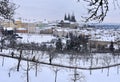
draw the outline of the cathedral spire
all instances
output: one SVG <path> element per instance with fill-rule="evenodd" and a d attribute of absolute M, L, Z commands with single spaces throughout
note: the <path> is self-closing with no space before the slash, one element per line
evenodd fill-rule
<path fill-rule="evenodd" d="M 68 20 L 67 16 L 66 15 L 65 13 L 64 20 Z"/>
<path fill-rule="evenodd" d="M 64 20 L 67 20 L 72 22 L 76 22 L 76 19 L 74 14 L 73 12 L 71 16 L 68 12 L 67 16 L 65 13 L 64 18 Z"/>
<path fill-rule="evenodd" d="M 68 18 L 69 22 L 71 18 L 70 15 L 71 14 L 68 14 Z"/>
<path fill-rule="evenodd" d="M 76 22 L 76 21 L 75 17 L 74 12 L 71 17 L 71 22 Z"/>

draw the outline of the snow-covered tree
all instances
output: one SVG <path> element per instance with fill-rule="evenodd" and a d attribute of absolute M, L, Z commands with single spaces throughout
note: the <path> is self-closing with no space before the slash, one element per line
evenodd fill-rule
<path fill-rule="evenodd" d="M 16 5 L 8 0 L 0 0 L 0 18 L 6 19 L 13 20 L 13 16 L 15 13 L 16 7 L 17 9 Z"/>

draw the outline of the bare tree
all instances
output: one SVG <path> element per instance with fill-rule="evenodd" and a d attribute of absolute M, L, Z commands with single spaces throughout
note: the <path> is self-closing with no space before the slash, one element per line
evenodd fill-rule
<path fill-rule="evenodd" d="M 3 56 L 2 65 L 3 67 L 4 65 L 4 58 Z"/>
<path fill-rule="evenodd" d="M 12 67 L 9 69 L 8 76 L 11 77 L 11 72 L 15 72 L 16 68 L 16 66 L 15 66 L 13 67 Z"/>
<path fill-rule="evenodd" d="M 85 18 L 85 22 L 91 21 L 92 20 L 96 20 L 100 22 L 102 22 L 106 16 L 109 9 L 109 2 L 112 0 L 108 1 L 110 0 L 82 0 L 88 3 L 88 15 L 90 16 L 86 17 L 82 17 Z M 113 4 L 116 8 L 116 6 L 120 8 L 118 0 L 113 0 Z M 80 0 L 76 0 L 79 2 L 80 2 Z"/>
<path fill-rule="evenodd" d="M 27 82 L 29 82 L 29 69 L 30 71 L 29 66 L 29 61 L 27 61 Z"/>
<path fill-rule="evenodd" d="M 78 82 L 77 81 L 81 82 L 81 81 L 85 80 L 85 76 L 80 72 L 78 72 L 76 68 L 75 68 L 73 72 L 75 73 L 73 75 L 72 73 L 72 78 L 70 79 L 74 82 Z"/>
<path fill-rule="evenodd" d="M 55 82 L 57 82 L 57 77 L 58 73 L 60 70 L 60 68 L 58 67 L 54 67 L 53 65 L 52 70 L 54 71 L 55 75 Z"/>
<path fill-rule="evenodd" d="M 103 57 L 104 65 L 110 66 L 108 65 L 110 65 L 111 61 L 111 58 L 106 56 Z M 109 76 L 109 68 L 110 70 L 109 66 L 108 68 L 107 76 Z"/>
<path fill-rule="evenodd" d="M 22 55 L 22 49 L 20 49 L 20 55 L 18 60 L 17 71 L 19 71 L 20 64 Z"/>

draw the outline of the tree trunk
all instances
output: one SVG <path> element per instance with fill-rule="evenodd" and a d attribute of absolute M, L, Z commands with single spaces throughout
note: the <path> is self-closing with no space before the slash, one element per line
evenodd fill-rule
<path fill-rule="evenodd" d="M 9 71 L 8 76 L 11 77 L 11 73 Z"/>
<path fill-rule="evenodd" d="M 4 66 L 4 58 L 3 56 L 2 66 Z"/>
<path fill-rule="evenodd" d="M 49 57 L 49 63 L 52 64 L 52 56 L 50 52 Z"/>
<path fill-rule="evenodd" d="M 98 65 L 98 61 L 99 62 L 97 57 L 96 60 L 96 65 Z"/>
<path fill-rule="evenodd" d="M 2 39 L 1 44 L 1 53 L 3 49 L 3 47 L 4 39 L 3 41 Z"/>
<path fill-rule="evenodd" d="M 19 71 L 19 70 L 21 59 L 18 59 L 17 71 Z"/>
<path fill-rule="evenodd" d="M 107 76 L 109 76 L 109 66 L 108 69 Z"/>
<path fill-rule="evenodd" d="M 38 64 L 36 62 L 36 68 L 35 75 L 37 78 L 37 71 L 38 67 L 37 69 L 38 65 L 37 67 Z"/>
<path fill-rule="evenodd" d="M 90 67 L 91 69 L 93 65 L 93 58 L 92 56 L 90 61 L 91 63 Z M 92 74 L 92 70 L 90 69 L 90 76 Z"/>
<path fill-rule="evenodd" d="M 4 47 L 1 47 L 1 53 L 3 48 Z"/>
<path fill-rule="evenodd" d="M 57 72 L 59 71 L 55 71 L 55 82 L 57 82 Z"/>
<path fill-rule="evenodd" d="M 32 56 L 34 51 L 32 48 Z"/>
<path fill-rule="evenodd" d="M 117 67 L 117 74 L 119 74 L 119 64 Z"/>
<path fill-rule="evenodd" d="M 103 67 L 101 72 L 103 73 Z"/>
<path fill-rule="evenodd" d="M 19 71 L 20 64 L 21 60 L 21 53 L 20 56 L 18 60 L 17 71 Z"/>
<path fill-rule="evenodd" d="M 27 82 L 29 82 L 29 61 L 27 61 Z"/>

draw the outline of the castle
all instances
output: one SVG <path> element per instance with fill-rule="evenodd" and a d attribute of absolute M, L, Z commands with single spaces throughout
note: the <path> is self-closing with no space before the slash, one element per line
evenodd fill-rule
<path fill-rule="evenodd" d="M 71 14 L 66 15 L 65 13 L 64 20 L 61 20 L 59 24 L 60 27 L 67 28 L 77 28 L 78 25 L 75 17 L 74 14 L 70 15 Z"/>

